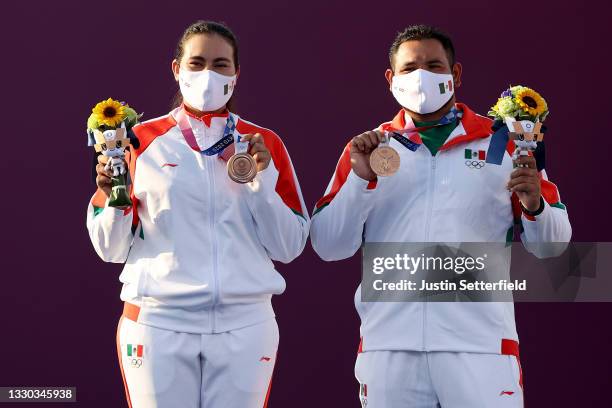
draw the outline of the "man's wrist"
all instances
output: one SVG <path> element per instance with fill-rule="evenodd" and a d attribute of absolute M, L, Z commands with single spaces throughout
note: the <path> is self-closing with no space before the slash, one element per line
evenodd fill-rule
<path fill-rule="evenodd" d="M 356 186 L 364 190 L 370 190 L 375 189 L 378 182 L 378 178 L 374 178 L 374 180 L 369 180 L 360 176 L 352 169 L 349 173 L 347 177 L 346 183 Z"/>
<path fill-rule="evenodd" d="M 359 174 L 363 172 L 360 170 L 356 170 L 353 166 L 351 169 L 354 174 L 362 180 L 366 181 L 367 182 L 372 182 L 377 181 L 377 175 L 372 171 L 371 170 L 371 174 Z"/>
<path fill-rule="evenodd" d="M 545 205 L 544 200 L 542 196 L 541 197 L 540 195 L 539 206 L 536 210 L 532 211 L 528 209 L 524 206 L 522 202 L 520 204 L 522 212 L 526 215 L 530 217 L 535 217 L 543 212 Z"/>

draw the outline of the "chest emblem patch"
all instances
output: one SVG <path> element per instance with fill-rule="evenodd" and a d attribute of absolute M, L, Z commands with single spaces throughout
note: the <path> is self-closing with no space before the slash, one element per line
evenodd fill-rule
<path fill-rule="evenodd" d="M 486 154 L 485 150 L 479 150 L 465 149 L 464 151 L 465 165 L 470 168 L 475 169 L 480 169 L 485 166 Z"/>

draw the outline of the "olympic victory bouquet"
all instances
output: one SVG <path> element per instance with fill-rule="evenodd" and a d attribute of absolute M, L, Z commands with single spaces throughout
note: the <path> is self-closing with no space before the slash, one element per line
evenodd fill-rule
<path fill-rule="evenodd" d="M 108 158 L 105 169 L 112 171 L 112 187 L 108 206 L 122 208 L 129 207 L 132 203 L 128 193 L 126 184 L 125 148 L 137 140 L 131 129 L 137 124 L 142 114 L 138 114 L 127 103 L 109 99 L 97 103 L 87 121 L 88 146 L 94 146 L 95 150 Z"/>
<path fill-rule="evenodd" d="M 513 154 L 513 160 L 515 160 L 520 156 L 525 156 L 537 148 L 537 142 L 542 142 L 545 129 L 542 124 L 548 115 L 549 111 L 548 106 L 545 100 L 539 93 L 532 89 L 524 86 L 519 85 L 510 87 L 502 93 L 497 102 L 487 114 L 495 119 L 493 130 L 507 132 L 507 136 L 515 142 L 516 148 Z"/>

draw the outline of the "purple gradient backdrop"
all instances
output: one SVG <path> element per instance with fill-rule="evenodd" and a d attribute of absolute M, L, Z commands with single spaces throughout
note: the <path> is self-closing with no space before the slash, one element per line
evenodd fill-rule
<path fill-rule="evenodd" d="M 150 118 L 166 114 L 176 87 L 169 69 L 174 47 L 184 27 L 198 18 L 226 21 L 240 39 L 242 71 L 237 93 L 239 115 L 279 132 L 291 155 L 310 209 L 326 187 L 342 147 L 349 138 L 392 117 L 398 108 L 387 88 L 383 74 L 387 66 L 387 50 L 396 32 L 408 24 L 422 22 L 436 25 L 451 33 L 465 71 L 458 98 L 483 114 L 508 83 L 533 85 L 547 97 L 552 110 L 548 123 L 547 168 L 568 206 L 576 241 L 610 241 L 609 136 L 606 129 L 610 114 L 608 69 L 611 64 L 609 6 L 588 1 L 515 4 L 488 1 L 386 2 L 271 2 L 264 6 L 254 2 L 171 2 L 159 7 L 143 2 L 109 0 L 102 2 L 21 2 L 4 5 L 0 34 L 3 39 L 3 84 L 1 102 L 5 118 L 3 137 L 18 142 L 18 153 L 3 155 L 0 166 L 5 178 L 0 209 L 3 215 L 0 266 L 0 385 L 69 385 L 78 387 L 78 407 L 125 407 L 115 348 L 115 332 L 120 310 L 118 275 L 122 266 L 102 263 L 93 252 L 85 228 L 85 209 L 93 189 L 90 172 L 91 150 L 85 146 L 84 124 L 93 103 L 110 96 L 127 101 Z M 287 280 L 287 292 L 274 301 L 282 336 L 269 407 L 359 407 L 353 369 L 358 340 L 358 319 L 351 300 L 360 275 L 358 258 L 334 263 L 322 263 L 309 246 L 294 263 L 278 267 Z M 612 353 L 611 304 L 520 304 L 516 307 L 528 406 L 599 406 L 611 403 Z"/>

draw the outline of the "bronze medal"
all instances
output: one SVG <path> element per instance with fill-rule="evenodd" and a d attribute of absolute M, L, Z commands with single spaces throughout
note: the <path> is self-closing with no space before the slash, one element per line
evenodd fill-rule
<path fill-rule="evenodd" d="M 373 171 L 379 176 L 391 176 L 397 172 L 400 166 L 400 157 L 397 151 L 393 148 L 387 145 L 380 145 L 370 154 L 370 165 Z"/>
<path fill-rule="evenodd" d="M 253 180 L 257 173 L 257 168 L 255 160 L 249 153 L 236 153 L 227 161 L 228 176 L 234 181 L 238 183 L 247 183 Z"/>

